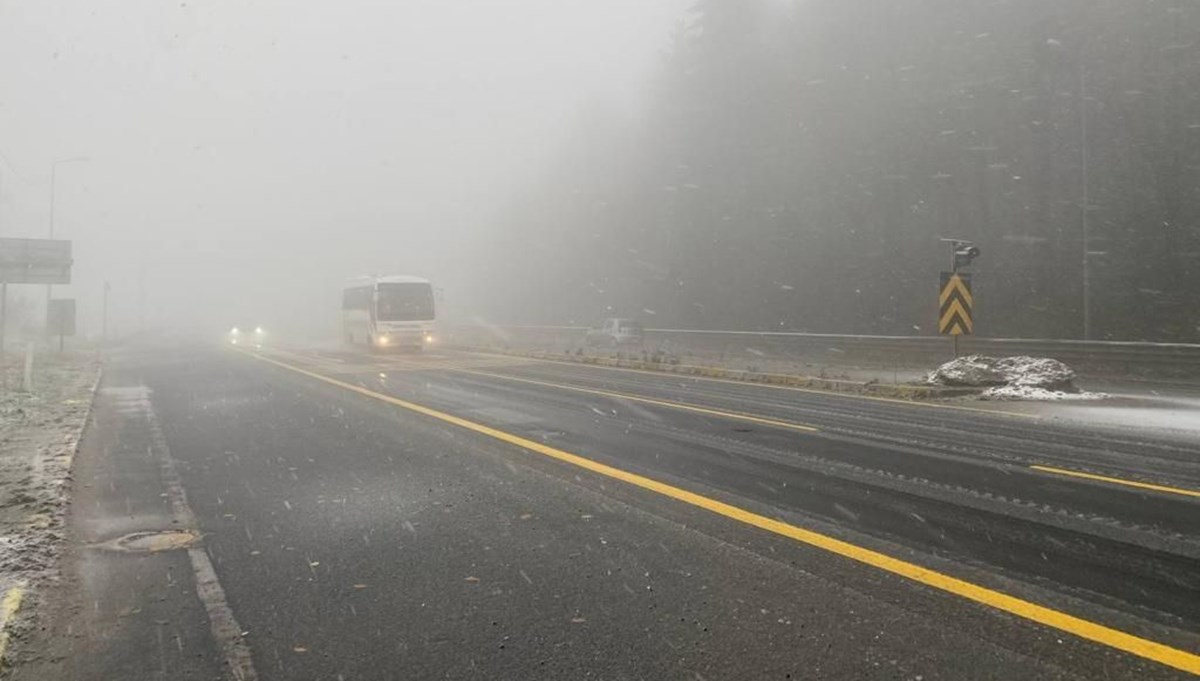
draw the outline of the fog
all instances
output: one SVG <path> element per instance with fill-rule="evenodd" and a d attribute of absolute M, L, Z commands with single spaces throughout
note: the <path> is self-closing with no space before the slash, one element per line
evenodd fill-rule
<path fill-rule="evenodd" d="M 444 290 L 447 310 L 469 293 L 472 268 L 464 256 L 518 188 L 533 181 L 578 115 L 595 105 L 632 115 L 686 2 L 618 0 L 597 3 L 578 0 L 345 2 L 127 2 L 104 4 L 55 0 L 0 3 L 0 235 L 45 238 L 49 221 L 50 167 L 56 159 L 86 157 L 57 166 L 56 237 L 74 241 L 74 283 L 54 293 L 78 298 L 81 332 L 98 330 L 103 281 L 111 282 L 111 323 L 116 334 L 132 332 L 143 314 L 147 326 L 178 325 L 197 332 L 249 317 L 321 332 L 337 324 L 341 281 L 350 276 L 377 271 L 426 275 Z"/>
<path fill-rule="evenodd" d="M 973 265 L 979 305 L 976 333 L 987 336 L 1200 341 L 1200 115 L 1200 6 L 1187 0 L 931 0 L 919 3 L 812 0 L 526 0 L 510 2 L 124 2 L 110 6 L 62 1 L 0 4 L 0 234 L 44 237 L 49 224 L 50 168 L 57 164 L 56 231 L 75 243 L 75 283 L 58 294 L 79 298 L 82 330 L 96 333 L 104 281 L 111 282 L 114 332 L 167 327 L 207 333 L 247 320 L 320 335 L 336 334 L 340 283 L 364 272 L 428 276 L 443 294 L 439 316 L 507 324 L 593 324 L 602 317 L 629 316 L 653 327 L 917 335 L 935 334 L 938 272 L 947 268 L 946 237 L 972 240 L 984 254 Z"/>

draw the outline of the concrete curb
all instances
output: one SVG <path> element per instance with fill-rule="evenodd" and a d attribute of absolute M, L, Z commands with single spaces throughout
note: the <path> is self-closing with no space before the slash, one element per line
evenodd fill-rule
<path fill-rule="evenodd" d="M 73 466 L 75 457 L 79 452 L 94 410 L 100 385 L 102 381 L 104 370 L 104 366 L 102 361 L 96 371 L 96 377 L 90 390 L 90 400 L 82 418 L 78 437 L 75 442 L 71 452 L 70 460 L 67 467 L 67 482 L 73 482 Z"/>
<path fill-rule="evenodd" d="M 461 347 L 465 350 L 496 353 L 511 356 L 608 367 L 643 370 L 744 382 L 819 390 L 830 392 L 858 394 L 909 400 L 936 399 L 978 394 L 981 389 L 969 388 L 953 388 L 912 384 L 888 384 L 790 374 L 768 373 L 709 366 L 679 364 L 632 359 L 585 355 L 576 355 L 536 351 L 518 351 L 505 349 Z"/>

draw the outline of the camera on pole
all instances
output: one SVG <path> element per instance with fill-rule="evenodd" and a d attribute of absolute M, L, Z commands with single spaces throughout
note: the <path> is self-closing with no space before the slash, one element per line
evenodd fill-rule
<path fill-rule="evenodd" d="M 977 246 L 960 243 L 956 245 L 954 252 L 954 269 L 969 266 L 973 260 L 979 256 L 981 252 Z"/>

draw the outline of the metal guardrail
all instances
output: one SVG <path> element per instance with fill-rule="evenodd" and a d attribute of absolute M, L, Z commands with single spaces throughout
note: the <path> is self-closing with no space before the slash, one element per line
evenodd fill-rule
<path fill-rule="evenodd" d="M 926 368 L 951 358 L 950 339 L 939 336 L 895 336 L 672 329 L 646 329 L 644 345 L 624 352 L 659 353 L 675 357 L 730 361 L 801 361 L 817 365 L 839 366 L 849 363 L 865 366 Z M 961 353 L 999 356 L 1028 355 L 1052 357 L 1093 374 L 1167 376 L 1182 378 L 1200 377 L 1200 344 L 964 337 L 960 341 Z M 573 352 L 585 347 L 586 326 L 504 326 L 466 325 L 449 329 L 448 341 L 464 345 Z"/>

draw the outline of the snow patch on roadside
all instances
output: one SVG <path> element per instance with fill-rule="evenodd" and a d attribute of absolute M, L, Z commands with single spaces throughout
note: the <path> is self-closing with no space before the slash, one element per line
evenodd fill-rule
<path fill-rule="evenodd" d="M 19 367 L 7 366 L 6 388 L 0 395 L 0 595 L 13 585 L 23 583 L 32 586 L 55 578 L 68 495 L 71 463 L 89 411 L 98 368 L 88 358 L 68 356 L 47 361 L 35 370 L 35 389 L 28 393 L 11 388 L 19 383 Z"/>
<path fill-rule="evenodd" d="M 1106 393 L 1084 392 L 1069 392 L 1050 390 L 1035 386 L 1013 385 L 1006 385 L 989 388 L 978 395 L 978 399 L 999 401 L 1008 400 L 1053 401 L 1061 401 L 1070 400 L 1081 401 L 1106 399 L 1110 396 Z"/>

